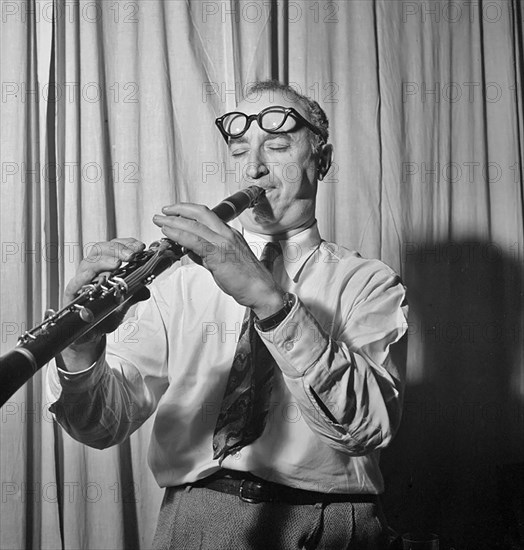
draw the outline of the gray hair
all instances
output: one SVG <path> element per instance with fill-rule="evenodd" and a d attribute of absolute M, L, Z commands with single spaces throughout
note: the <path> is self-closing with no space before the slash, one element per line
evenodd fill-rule
<path fill-rule="evenodd" d="M 329 136 L 329 122 L 324 111 L 316 101 L 300 93 L 290 85 L 284 84 L 276 80 L 256 81 L 249 85 L 245 91 L 244 98 L 248 101 L 252 95 L 267 91 L 278 91 L 291 100 L 295 101 L 306 111 L 308 121 L 318 129 L 325 143 L 327 143 Z M 308 129 L 309 137 L 312 146 L 315 152 L 322 142 L 321 137 Z"/>

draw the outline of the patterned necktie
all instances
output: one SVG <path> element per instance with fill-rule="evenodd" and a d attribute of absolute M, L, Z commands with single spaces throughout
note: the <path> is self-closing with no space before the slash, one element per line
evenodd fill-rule
<path fill-rule="evenodd" d="M 274 368 L 274 360 L 256 331 L 254 325 L 255 314 L 247 307 L 233 362 L 213 436 L 213 458 L 222 462 L 227 455 L 233 454 L 259 437 L 264 429 L 269 406 Z M 279 243 L 270 242 L 265 245 L 260 261 L 271 273 L 275 259 L 283 253 Z"/>

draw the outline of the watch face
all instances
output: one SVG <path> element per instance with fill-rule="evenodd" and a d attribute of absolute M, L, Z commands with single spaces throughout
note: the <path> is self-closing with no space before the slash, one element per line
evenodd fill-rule
<path fill-rule="evenodd" d="M 285 306 L 289 307 L 290 311 L 294 305 L 295 301 L 295 299 L 294 295 L 287 292 L 284 295 L 284 300 Z"/>
<path fill-rule="evenodd" d="M 259 329 L 265 332 L 275 328 L 285 319 L 290 312 L 294 304 L 294 295 L 286 292 L 283 297 L 283 307 L 279 311 L 267 318 L 262 320 L 256 320 L 255 323 Z"/>

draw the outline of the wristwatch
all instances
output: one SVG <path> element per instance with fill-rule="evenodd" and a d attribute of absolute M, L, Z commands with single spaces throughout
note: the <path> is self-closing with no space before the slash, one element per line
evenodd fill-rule
<path fill-rule="evenodd" d="M 258 329 L 264 332 L 270 331 L 278 326 L 287 316 L 290 312 L 295 302 L 295 296 L 287 292 L 283 296 L 283 307 L 278 311 L 274 314 L 268 317 L 261 320 L 256 318 L 254 322 Z"/>

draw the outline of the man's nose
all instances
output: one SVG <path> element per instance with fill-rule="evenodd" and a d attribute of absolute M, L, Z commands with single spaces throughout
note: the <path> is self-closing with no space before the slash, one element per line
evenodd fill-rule
<path fill-rule="evenodd" d="M 246 175 L 251 179 L 258 179 L 268 174 L 269 173 L 269 169 L 261 151 L 253 150 L 250 155 L 248 160 L 248 164 L 246 168 Z"/>

